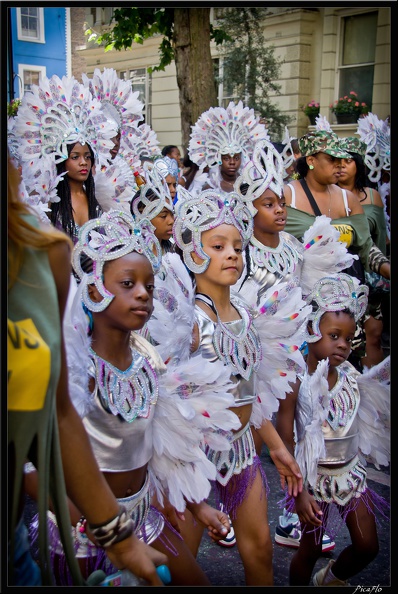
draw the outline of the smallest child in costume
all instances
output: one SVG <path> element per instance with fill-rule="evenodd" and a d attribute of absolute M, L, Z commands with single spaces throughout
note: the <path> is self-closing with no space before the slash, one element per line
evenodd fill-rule
<path fill-rule="evenodd" d="M 356 323 L 366 309 L 368 288 L 350 275 L 342 273 L 325 277 L 316 282 L 306 302 L 312 305 L 307 332 L 308 353 L 305 372 L 299 375 L 295 388 L 280 405 L 277 416 L 277 429 L 288 448 L 295 456 L 303 474 L 305 489 L 294 498 L 287 497 L 288 505 L 294 506 L 301 522 L 302 534 L 299 548 L 292 558 L 289 577 L 290 585 L 308 585 L 315 564 L 321 553 L 322 535 L 325 530 L 333 539 L 345 522 L 352 541 L 338 556 L 315 574 L 312 581 L 315 586 L 340 586 L 349 585 L 347 580 L 361 571 L 374 560 L 378 552 L 378 539 L 376 525 L 376 511 L 386 517 L 390 505 L 367 486 L 366 463 L 388 466 L 390 453 L 389 426 L 389 357 L 363 375 L 348 361 Z M 296 436 L 293 430 L 295 422 Z"/>

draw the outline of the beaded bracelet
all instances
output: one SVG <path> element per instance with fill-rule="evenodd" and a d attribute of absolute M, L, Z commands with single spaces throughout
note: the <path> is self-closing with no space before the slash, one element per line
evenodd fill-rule
<path fill-rule="evenodd" d="M 104 548 L 106 548 L 129 537 L 133 532 L 133 520 L 129 517 L 125 507 L 121 506 L 120 507 L 119 513 L 112 519 L 102 524 L 88 524 L 89 528 L 93 535 L 98 545 Z"/>

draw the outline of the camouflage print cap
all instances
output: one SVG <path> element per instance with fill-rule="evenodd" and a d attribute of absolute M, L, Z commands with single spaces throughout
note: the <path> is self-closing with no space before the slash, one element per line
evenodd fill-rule
<path fill-rule="evenodd" d="M 357 137 L 349 136 L 351 137 L 340 138 L 340 144 L 341 148 L 346 151 L 351 153 L 355 153 L 359 154 L 363 159 L 365 156 L 367 147 L 366 144 Z"/>
<path fill-rule="evenodd" d="M 298 139 L 300 149 L 302 156 L 309 156 L 320 152 L 325 153 L 337 158 L 344 158 L 346 159 L 351 158 L 351 155 L 343 149 L 340 138 L 334 133 L 323 130 L 311 132 Z"/>

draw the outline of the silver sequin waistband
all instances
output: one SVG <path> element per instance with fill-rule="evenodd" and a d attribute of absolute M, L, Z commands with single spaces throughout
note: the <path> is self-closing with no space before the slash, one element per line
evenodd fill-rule
<path fill-rule="evenodd" d="M 243 428 L 234 434 L 231 443 L 231 448 L 227 451 L 218 451 L 206 446 L 205 451 L 207 458 L 216 466 L 217 472 L 217 480 L 221 485 L 225 486 L 233 475 L 238 475 L 247 467 L 253 464 L 256 452 L 252 434 L 249 423 Z"/>
<path fill-rule="evenodd" d="M 354 497 L 360 497 L 367 487 L 366 478 L 366 470 L 359 460 L 358 456 L 355 456 L 349 463 L 341 467 L 331 468 L 324 466 L 318 466 L 316 484 L 313 490 L 313 494 L 316 500 L 330 503 L 334 502 L 340 505 L 345 505 Z"/>

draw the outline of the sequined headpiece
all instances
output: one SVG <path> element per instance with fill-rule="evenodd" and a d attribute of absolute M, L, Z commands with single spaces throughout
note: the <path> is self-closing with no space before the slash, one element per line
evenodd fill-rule
<path fill-rule="evenodd" d="M 242 166 L 251 158 L 255 142 L 263 138 L 269 139 L 265 126 L 259 122 L 259 118 L 255 116 L 254 110 L 244 106 L 241 101 L 237 104 L 230 102 L 227 108 L 213 107 L 203 113 L 192 128 L 188 150 L 190 159 L 202 169 L 206 166 L 211 167 L 221 164 L 221 155 L 230 154 L 241 154 Z"/>
<path fill-rule="evenodd" d="M 155 132 L 148 124 L 143 123 L 131 129 L 126 134 L 122 136 L 120 149 L 119 153 L 123 154 L 125 150 L 128 152 L 130 151 L 136 153 L 140 158 L 145 157 L 151 159 L 158 156 L 161 156 L 161 152 L 159 146 L 159 141 Z"/>
<path fill-rule="evenodd" d="M 248 207 L 253 216 L 257 215 L 257 210 L 253 205 L 253 201 L 259 198 L 269 187 L 280 198 L 283 193 L 283 176 L 284 168 L 282 156 L 269 140 L 260 140 L 255 145 L 252 158 L 245 166 L 241 175 L 236 181 L 234 187 Z M 249 187 L 244 195 L 240 190 L 243 184 L 248 184 Z"/>
<path fill-rule="evenodd" d="M 307 329 L 305 332 L 305 338 L 307 342 L 316 342 L 322 338 L 319 326 L 323 314 L 329 312 L 341 311 L 347 309 L 353 313 L 356 322 L 362 317 L 365 312 L 367 306 L 369 288 L 365 285 L 361 285 L 356 278 L 344 273 L 340 273 L 335 275 L 325 276 L 316 282 L 311 292 L 306 298 L 306 303 L 312 305 L 313 310 L 308 319 L 312 322 L 312 326 L 313 334 L 309 334 Z"/>
<path fill-rule="evenodd" d="M 157 167 L 155 167 L 154 163 L 144 162 L 143 167 L 143 175 L 147 183 L 140 187 L 140 195 L 135 198 L 131 204 L 131 211 L 136 221 L 145 218 L 151 220 L 160 214 L 164 207 L 174 213 L 174 207 L 172 198 L 167 184 L 164 177 L 160 173 Z"/>
<path fill-rule="evenodd" d="M 24 94 L 15 120 L 14 133 L 20 140 L 19 156 L 21 160 L 37 159 L 45 155 L 52 155 L 56 164 L 68 158 L 67 145 L 78 142 L 83 145 L 88 143 L 101 164 L 105 163 L 109 157 L 109 150 L 114 146 L 110 139 L 117 134 L 116 126 L 111 124 L 107 119 L 102 110 L 100 101 L 92 96 L 90 90 L 80 83 L 73 77 L 66 77 L 60 78 L 55 75 L 50 78 L 44 77 L 40 82 L 40 86 L 32 85 L 31 89 Z"/>
<path fill-rule="evenodd" d="M 290 136 L 287 126 L 285 126 L 284 136 L 282 140 L 283 148 L 282 152 L 280 153 L 282 158 L 284 167 L 283 178 L 287 178 L 290 174 L 286 171 L 291 167 L 295 160 L 294 152 L 292 147 L 291 142 L 295 137 Z"/>
<path fill-rule="evenodd" d="M 177 181 L 179 171 L 178 164 L 176 160 L 167 156 L 162 157 L 154 160 L 153 164 L 158 171 L 164 179 L 169 175 L 174 176 Z"/>
<path fill-rule="evenodd" d="M 103 72 L 96 67 L 92 79 L 89 79 L 86 74 L 82 73 L 82 80 L 85 87 L 90 89 L 93 96 L 101 102 L 102 108 L 107 118 L 114 120 L 122 135 L 127 134 L 131 127 L 136 127 L 139 121 L 143 121 L 143 109 L 144 105 L 138 100 L 139 92 L 133 92 L 130 81 L 123 80 L 119 78 L 116 71 L 112 68 L 104 68 Z"/>
<path fill-rule="evenodd" d="M 380 182 L 382 170 L 390 171 L 390 127 L 387 120 L 380 120 L 374 113 L 370 113 L 363 117 L 359 118 L 357 132 L 360 138 L 366 145 L 365 163 L 369 169 L 369 180 L 373 182 Z"/>
<path fill-rule="evenodd" d="M 201 273 L 205 271 L 209 265 L 211 259 L 203 250 L 201 243 L 202 233 L 226 223 L 235 226 L 241 235 L 243 246 L 245 248 L 251 237 L 253 230 L 253 218 L 248 208 L 240 199 L 239 195 L 234 192 L 229 193 L 227 197 L 223 197 L 215 190 L 211 189 L 201 192 L 197 197 L 177 203 L 177 211 L 173 229 L 174 240 L 183 252 L 183 258 L 186 265 L 192 272 Z M 205 261 L 200 265 L 195 263 L 191 256 L 192 252 Z"/>
<path fill-rule="evenodd" d="M 72 261 L 74 270 L 81 280 L 82 288 L 82 298 L 85 305 L 90 311 L 100 312 L 106 309 L 114 297 L 105 287 L 103 283 L 103 268 L 106 261 L 114 260 L 134 251 L 147 257 L 155 274 L 159 271 L 161 263 L 161 247 L 153 232 L 153 227 L 147 219 L 135 222 L 129 214 L 114 210 L 110 210 L 96 219 L 91 219 L 82 226 L 79 231 L 78 241 L 73 251 Z M 98 303 L 92 301 L 89 295 L 89 286 L 94 284 L 104 299 Z M 92 262 L 92 271 L 88 272 L 83 270 L 81 262 L 81 255 L 86 255 Z M 157 251 L 154 254 L 153 247 Z"/>

